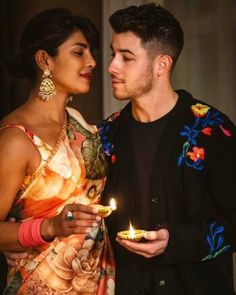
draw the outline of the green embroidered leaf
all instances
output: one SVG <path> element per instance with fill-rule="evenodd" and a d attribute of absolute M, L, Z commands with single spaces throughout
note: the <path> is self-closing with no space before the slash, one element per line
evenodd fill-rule
<path fill-rule="evenodd" d="M 69 129 L 67 131 L 68 138 L 71 140 L 75 140 L 75 135 L 73 131 Z"/>
<path fill-rule="evenodd" d="M 93 140 L 85 140 L 83 143 L 82 149 L 81 150 L 83 157 L 85 165 L 87 177 L 91 179 L 98 179 L 102 177 L 106 176 L 106 172 L 107 166 L 105 158 L 100 140 L 100 138 Z"/>
<path fill-rule="evenodd" d="M 11 280 L 10 285 L 7 286 L 3 294 L 4 295 L 15 295 L 21 286 L 22 282 L 22 278 L 20 272 L 17 272 L 14 277 L 12 281 Z"/>
<path fill-rule="evenodd" d="M 183 146 L 183 156 L 185 157 L 187 153 L 190 146 L 190 143 L 187 141 L 186 141 Z"/>
<path fill-rule="evenodd" d="M 107 164 L 103 150 L 100 138 L 99 133 L 92 133 L 81 125 L 77 120 L 70 116 L 70 119 L 69 117 L 70 122 L 74 127 L 77 132 L 79 132 L 86 137 L 85 141 L 83 143 L 81 151 L 85 164 L 87 178 L 94 179 L 98 179 L 102 177 L 106 176 L 107 166 Z"/>

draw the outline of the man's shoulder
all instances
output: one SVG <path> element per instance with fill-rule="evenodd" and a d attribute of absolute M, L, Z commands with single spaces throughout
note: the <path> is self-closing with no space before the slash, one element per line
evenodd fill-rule
<path fill-rule="evenodd" d="M 203 97 L 199 97 L 199 98 L 194 96 L 185 90 L 181 90 L 183 89 L 177 91 L 179 95 L 183 100 L 187 111 L 192 113 L 195 117 L 201 117 L 202 119 L 206 115 L 210 116 L 208 115 L 214 114 L 218 117 L 220 117 L 226 121 L 231 122 L 234 126 L 234 124 L 228 116 L 223 111 L 207 102 L 207 101 L 208 100 Z"/>
<path fill-rule="evenodd" d="M 114 132 L 115 129 L 117 129 L 116 126 L 118 126 L 121 113 L 122 112 L 115 112 L 107 118 L 101 121 L 99 125 L 98 126 L 98 130 L 102 140 L 105 139 L 107 139 L 107 137 L 111 137 Z"/>
<path fill-rule="evenodd" d="M 102 120 L 98 127 L 100 129 L 100 133 L 101 131 L 104 132 L 104 130 L 107 134 L 108 129 L 111 130 L 117 129 L 117 128 L 123 120 L 126 115 L 130 113 L 130 103 L 129 103 L 120 111 L 115 112 L 109 116 L 105 119 Z"/>

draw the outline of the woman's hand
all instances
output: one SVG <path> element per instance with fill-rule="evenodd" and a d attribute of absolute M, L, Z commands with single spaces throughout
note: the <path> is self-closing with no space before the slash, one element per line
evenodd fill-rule
<path fill-rule="evenodd" d="M 116 239 L 120 244 L 121 245 L 130 251 L 143 256 L 146 258 L 149 258 L 160 255 L 164 252 L 168 244 L 169 238 L 169 233 L 167 229 L 161 229 L 157 231 L 150 231 L 146 232 L 145 236 L 146 242 L 144 243 L 137 242 L 133 242 L 129 240 L 121 239 L 118 236 Z"/>
<path fill-rule="evenodd" d="M 47 241 L 53 239 L 58 236 L 63 237 L 68 236 L 74 234 L 85 234 L 91 231 L 91 228 L 97 227 L 101 217 L 97 215 L 97 209 L 93 207 L 88 205 L 78 204 L 67 204 L 61 212 L 61 213 L 54 217 L 50 218 L 44 220 L 41 226 L 41 234 L 43 238 Z M 67 214 L 70 210 L 73 216 L 73 220 L 67 220 Z"/>
<path fill-rule="evenodd" d="M 97 215 L 97 209 L 87 205 L 77 204 L 70 204 L 66 205 L 60 214 L 52 218 L 45 219 L 41 226 L 41 233 L 42 237 L 46 240 L 50 240 L 58 236 L 68 236 L 72 234 L 84 234 L 90 232 L 91 228 L 96 227 L 101 219 L 101 217 Z M 28 256 L 28 252 L 4 252 L 6 259 L 8 264 L 12 266 L 16 266 L 20 260 Z M 72 212 L 73 220 L 69 221 L 67 219 L 67 215 L 68 211 Z M 11 218 L 8 222 L 15 223 L 15 219 Z"/>
<path fill-rule="evenodd" d="M 4 254 L 6 258 L 7 264 L 13 267 L 17 266 L 19 264 L 20 260 L 28 257 L 28 253 L 26 252 L 4 252 Z"/>

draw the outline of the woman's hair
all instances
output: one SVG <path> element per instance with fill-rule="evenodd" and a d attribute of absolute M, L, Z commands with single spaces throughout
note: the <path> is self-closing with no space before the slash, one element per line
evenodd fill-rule
<path fill-rule="evenodd" d="M 20 78 L 27 78 L 33 86 L 38 76 L 38 69 L 35 60 L 35 55 L 38 50 L 45 50 L 49 55 L 53 57 L 57 55 L 59 46 L 67 40 L 74 31 L 79 30 L 83 33 L 90 46 L 91 51 L 99 47 L 99 37 L 95 26 L 87 17 L 74 15 L 66 9 L 59 8 L 57 9 L 52 9 L 44 11 L 34 16 L 26 25 L 22 33 L 20 40 L 20 51 L 8 61 L 8 66 L 11 72 Z"/>

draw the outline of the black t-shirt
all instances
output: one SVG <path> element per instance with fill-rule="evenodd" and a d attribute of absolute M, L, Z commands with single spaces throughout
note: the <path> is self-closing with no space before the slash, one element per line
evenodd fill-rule
<path fill-rule="evenodd" d="M 149 228 L 149 212 L 147 204 L 149 203 L 150 182 L 153 164 L 158 152 L 158 148 L 161 138 L 162 133 L 168 117 L 168 114 L 155 121 L 147 123 L 144 123 L 137 121 L 132 117 L 130 126 L 131 142 L 131 146 L 133 158 L 134 171 L 135 175 L 132 177 L 135 177 L 134 183 L 135 183 L 137 194 L 134 199 L 135 201 L 133 208 L 135 208 L 132 213 L 132 218 L 136 226 L 147 229 Z"/>

